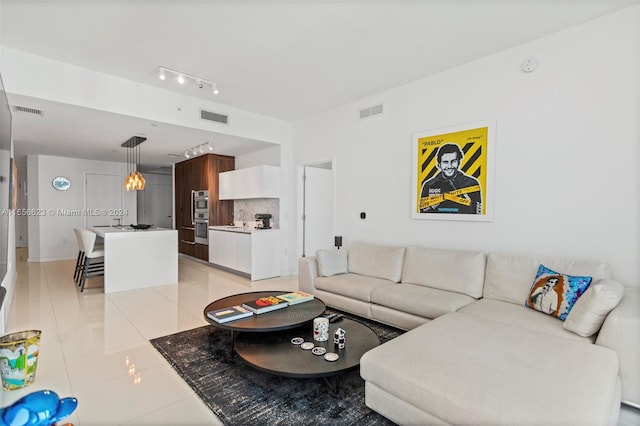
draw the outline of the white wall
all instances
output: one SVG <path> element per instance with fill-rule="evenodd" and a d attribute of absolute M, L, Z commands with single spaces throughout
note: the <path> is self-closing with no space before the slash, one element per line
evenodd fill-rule
<path fill-rule="evenodd" d="M 85 226 L 86 213 L 82 211 L 85 207 L 85 173 L 119 174 L 124 184 L 127 167 L 125 163 L 110 162 L 38 155 L 29 155 L 27 159 L 28 183 L 28 199 L 29 211 L 39 213 L 29 217 L 29 261 L 47 261 L 65 259 L 76 259 L 78 248 L 73 230 L 76 227 L 80 228 Z M 122 185 L 123 208 L 127 209 L 129 213 L 128 217 L 123 218 L 123 223 L 134 223 L 137 215 L 135 191 L 127 192 Z M 60 192 L 52 187 L 52 179 L 58 176 L 64 176 L 71 181 L 70 189 Z M 65 214 L 59 210 L 77 210 L 81 212 L 79 215 Z M 111 217 L 105 217 L 105 224 L 114 223 Z"/>
<path fill-rule="evenodd" d="M 239 169 L 262 165 L 281 166 L 281 146 L 276 146 L 241 155 L 235 156 L 235 168 Z"/>
<path fill-rule="evenodd" d="M 346 247 L 354 240 L 488 251 L 501 250 L 597 259 L 609 263 L 615 277 L 626 285 L 640 287 L 639 208 L 640 204 L 638 107 L 638 47 L 639 43 L 638 10 L 637 6 L 605 17 L 339 108 L 294 124 L 294 165 L 320 158 L 336 158 L 336 235 L 344 235 Z M 497 125 L 495 184 L 495 217 L 492 223 L 411 219 L 411 161 L 413 132 L 495 118 Z M 384 102 L 384 114 L 358 121 L 358 109 Z M 529 56 L 535 56 L 541 65 L 534 73 L 523 73 L 519 65 Z M 366 221 L 358 218 L 361 211 L 368 212 Z"/>

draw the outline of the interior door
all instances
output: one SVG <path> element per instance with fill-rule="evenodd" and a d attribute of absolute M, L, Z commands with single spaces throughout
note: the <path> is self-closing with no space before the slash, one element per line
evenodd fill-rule
<path fill-rule="evenodd" d="M 299 182 L 301 183 L 299 193 L 301 201 L 298 208 L 298 226 L 299 256 L 314 256 L 317 249 L 328 249 L 333 247 L 334 227 L 334 183 L 333 173 L 330 162 L 313 166 L 300 166 L 299 171 Z"/>
<path fill-rule="evenodd" d="M 124 212 L 123 199 L 123 179 L 121 175 L 85 173 L 85 227 L 98 226 L 106 226 L 115 224 L 114 218 L 120 217 L 123 224 L 130 224 L 131 212 L 128 215 L 118 216 L 110 214 L 119 210 Z"/>

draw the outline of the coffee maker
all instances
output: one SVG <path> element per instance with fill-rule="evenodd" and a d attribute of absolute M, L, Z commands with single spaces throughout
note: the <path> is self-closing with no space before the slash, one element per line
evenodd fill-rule
<path fill-rule="evenodd" d="M 255 218 L 258 223 L 257 226 L 258 229 L 271 229 L 270 222 L 271 217 L 272 219 L 272 214 L 265 214 L 257 213 L 256 215 L 255 213 Z"/>

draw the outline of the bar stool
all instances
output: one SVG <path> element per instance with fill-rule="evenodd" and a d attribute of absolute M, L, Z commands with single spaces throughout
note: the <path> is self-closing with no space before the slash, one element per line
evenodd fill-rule
<path fill-rule="evenodd" d="M 79 284 L 79 280 L 82 274 L 82 271 L 84 267 L 85 256 L 84 252 L 82 248 L 82 242 L 80 233 L 81 229 L 77 228 L 74 228 L 74 232 L 78 246 L 79 250 L 76 263 L 74 270 L 74 282 Z M 95 249 L 104 249 L 104 242 L 103 238 L 97 237 L 95 245 Z"/>
<path fill-rule="evenodd" d="M 104 248 L 97 248 L 95 243 L 97 235 L 92 231 L 85 229 L 80 229 L 79 231 L 81 244 L 82 244 L 81 249 L 84 253 L 84 260 L 79 284 L 81 293 L 84 289 L 85 283 L 87 278 L 95 277 L 104 275 Z"/>
<path fill-rule="evenodd" d="M 79 283 L 79 279 L 82 273 L 83 266 L 84 262 L 84 252 L 82 246 L 82 242 L 80 234 L 80 229 L 74 227 L 74 231 L 76 238 L 79 250 L 77 259 L 74 271 L 74 282 Z"/>

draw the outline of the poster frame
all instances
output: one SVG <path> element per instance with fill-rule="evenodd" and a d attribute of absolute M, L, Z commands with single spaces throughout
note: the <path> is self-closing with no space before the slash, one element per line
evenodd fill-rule
<path fill-rule="evenodd" d="M 411 219 L 443 220 L 453 221 L 493 222 L 494 218 L 495 191 L 494 186 L 496 139 L 496 119 L 489 119 L 417 132 L 413 133 L 412 140 L 411 214 Z M 486 127 L 486 146 L 484 160 L 482 164 L 485 175 L 480 181 L 481 182 L 483 214 L 421 212 L 419 208 L 422 185 L 426 179 L 422 177 L 422 167 L 420 163 L 422 140 L 436 138 L 440 141 L 438 137 L 453 133 L 470 131 Z M 442 139 L 437 146 L 447 143 L 448 141 Z M 465 157 L 459 167 L 461 168 L 465 163 Z"/>

